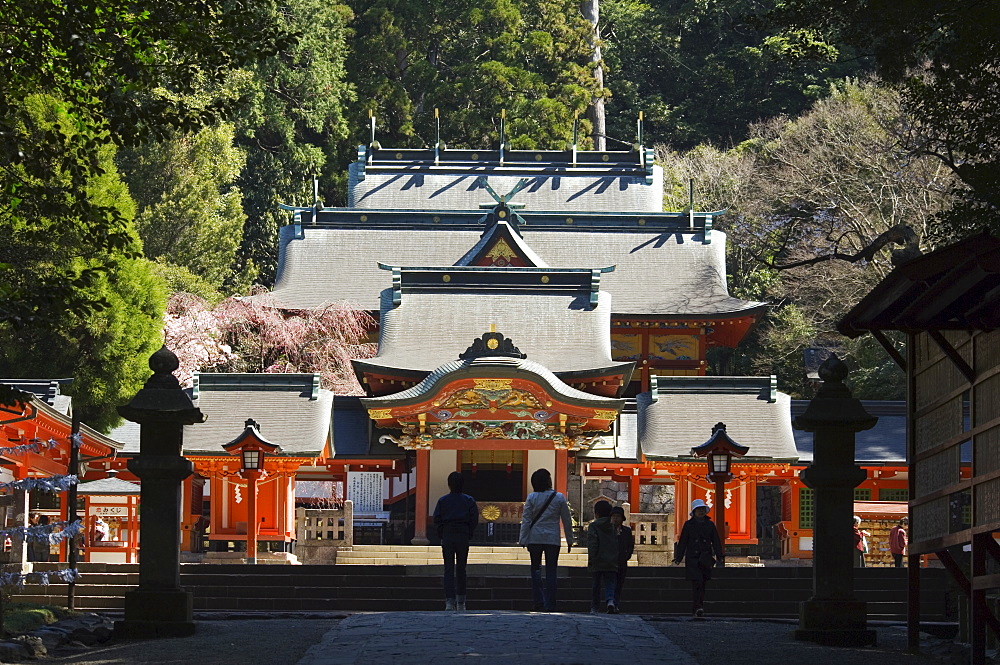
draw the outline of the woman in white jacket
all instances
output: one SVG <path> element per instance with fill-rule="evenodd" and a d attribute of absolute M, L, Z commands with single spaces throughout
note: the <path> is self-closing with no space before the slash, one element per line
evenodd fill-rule
<path fill-rule="evenodd" d="M 553 490 L 551 474 L 547 469 L 538 469 L 531 475 L 531 485 L 534 490 L 525 501 L 518 544 L 527 547 L 529 552 L 534 606 L 535 611 L 555 611 L 558 559 L 560 544 L 559 522 L 562 522 L 567 544 L 567 552 L 571 551 L 573 537 L 572 522 L 567 500 L 563 494 Z M 545 582 L 543 587 L 541 571 L 541 563 L 543 552 L 545 556 Z"/>

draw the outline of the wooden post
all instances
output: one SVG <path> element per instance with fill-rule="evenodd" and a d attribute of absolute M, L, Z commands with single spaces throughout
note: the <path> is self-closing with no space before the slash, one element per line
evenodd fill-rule
<path fill-rule="evenodd" d="M 555 467 L 554 471 L 555 475 L 554 482 L 556 491 L 560 492 L 566 495 L 568 483 L 568 452 L 564 449 L 555 449 Z"/>
<path fill-rule="evenodd" d="M 246 470 L 244 474 L 248 482 L 248 517 L 247 540 L 247 563 L 252 564 L 257 564 L 257 535 L 258 531 L 257 508 L 257 502 L 256 498 L 257 490 L 257 482 L 261 472 L 254 470 Z"/>
<path fill-rule="evenodd" d="M 80 429 L 80 421 L 78 413 L 74 411 L 72 419 L 70 442 L 70 453 L 68 467 L 68 474 L 77 474 L 79 470 L 79 449 L 78 440 Z M 78 519 L 77 510 L 77 484 L 72 484 L 67 491 L 67 520 L 71 526 Z M 68 569 L 76 569 L 78 562 L 77 538 L 66 539 Z M 67 586 L 67 609 L 73 610 L 75 606 L 75 582 L 71 579 Z"/>
<path fill-rule="evenodd" d="M 715 507 L 717 527 L 719 534 L 723 555 L 725 557 L 727 532 L 725 518 L 725 481 L 719 477 L 715 482 Z"/>
<path fill-rule="evenodd" d="M 641 485 L 640 476 L 634 475 L 629 478 L 628 487 L 629 504 L 633 507 L 636 512 L 641 512 L 640 507 L 640 491 Z"/>

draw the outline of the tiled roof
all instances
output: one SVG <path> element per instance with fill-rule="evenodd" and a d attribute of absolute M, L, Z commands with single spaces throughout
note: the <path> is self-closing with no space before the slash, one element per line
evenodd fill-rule
<path fill-rule="evenodd" d="M 308 374 L 198 374 L 195 405 L 207 416 L 206 422 L 184 427 L 184 453 L 198 455 L 226 455 L 222 447 L 244 431 L 246 419 L 252 418 L 259 424 L 261 433 L 271 442 L 281 446 L 281 456 L 317 456 L 321 454 L 330 435 L 333 392 L 317 388 L 316 375 Z"/>
<path fill-rule="evenodd" d="M 562 294 L 443 292 L 403 294 L 399 307 L 391 307 L 391 291 L 383 294 L 383 306 L 378 355 L 374 358 L 356 362 L 364 365 L 423 371 L 429 371 L 454 360 L 492 325 L 515 344 L 528 358 L 557 373 L 626 366 L 611 360 L 610 331 L 611 297 L 605 293 L 600 294 L 598 307 L 591 309 L 590 294 Z"/>
<path fill-rule="evenodd" d="M 521 229 L 525 243 L 551 267 L 598 268 L 614 265 L 616 271 L 602 276 L 601 289 L 613 295 L 612 311 L 619 315 L 704 316 L 746 313 L 763 307 L 762 303 L 742 301 L 729 295 L 725 277 L 725 234 L 712 230 L 710 244 L 703 243 L 701 235 L 680 231 L 631 229 L 599 230 L 574 228 L 532 227 L 529 213 L 523 213 L 529 223 Z M 287 308 L 310 308 L 342 300 L 362 310 L 379 310 L 379 294 L 392 286 L 392 275 L 378 268 L 379 263 L 397 266 L 452 266 L 479 242 L 483 229 L 432 225 L 401 227 L 397 225 L 378 226 L 360 223 L 349 226 L 287 226 L 282 228 L 278 275 L 273 292 L 265 297 Z"/>
<path fill-rule="evenodd" d="M 858 432 L 855 439 L 855 460 L 859 463 L 906 465 L 906 403 L 902 401 L 862 401 L 863 406 L 872 415 L 878 418 L 877 424 L 871 429 Z M 810 464 L 813 458 L 813 433 L 795 429 L 794 433 L 795 443 L 800 456 L 799 464 Z M 809 404 L 809 400 L 793 400 L 791 410 L 793 419 L 804 412 Z"/>
<path fill-rule="evenodd" d="M 491 204 L 495 201 L 478 182 L 479 177 L 486 176 L 491 187 L 500 194 L 510 191 L 522 177 L 529 177 L 530 183 L 512 199 L 536 210 L 653 212 L 662 210 L 663 190 L 662 170 L 657 165 L 653 171 L 652 184 L 646 184 L 646 175 L 638 175 L 594 172 L 574 174 L 568 169 L 562 173 L 538 169 L 488 169 L 474 166 L 460 173 L 450 173 L 401 168 L 378 172 L 368 170 L 363 181 L 358 180 L 357 163 L 351 165 L 349 173 L 349 206 L 361 209 L 384 208 L 399 208 L 432 210 L 451 209 L 475 210 L 482 204 Z"/>
<path fill-rule="evenodd" d="M 60 413 L 68 416 L 71 412 L 72 398 L 61 393 L 61 386 L 72 382 L 73 378 L 57 379 L 17 379 L 0 379 L 0 383 L 22 391 L 33 394 L 40 400 L 44 402 Z"/>
<path fill-rule="evenodd" d="M 79 483 L 77 487 L 77 493 L 81 495 L 137 495 L 141 492 L 139 484 L 127 481 L 114 477 L 106 478 L 87 482 Z"/>
<path fill-rule="evenodd" d="M 362 404 L 359 397 L 345 397 L 339 396 L 334 399 L 333 425 L 334 458 L 395 458 L 404 456 L 404 451 L 391 441 L 379 441 L 380 434 L 391 434 L 396 436 L 399 432 L 391 431 L 381 432 L 378 428 L 372 427 L 366 409 Z"/>
<path fill-rule="evenodd" d="M 778 460 L 792 461 L 798 457 L 791 425 L 790 396 L 773 390 L 771 377 L 658 377 L 659 390 L 641 394 L 637 398 L 639 416 L 638 432 L 641 451 L 648 457 L 656 459 L 691 458 L 690 450 L 708 440 L 716 423 L 723 422 L 727 425 L 727 433 L 738 443 L 750 448 L 745 459 Z M 704 382 L 706 390 L 698 390 L 698 382 Z"/>

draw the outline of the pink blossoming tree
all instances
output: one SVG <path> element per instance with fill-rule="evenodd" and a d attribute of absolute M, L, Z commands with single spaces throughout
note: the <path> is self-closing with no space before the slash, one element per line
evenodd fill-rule
<path fill-rule="evenodd" d="M 231 297 L 214 306 L 198 296 L 175 292 L 168 301 L 165 325 L 165 342 L 177 355 L 181 365 L 176 374 L 185 385 L 190 385 L 194 372 L 219 372 L 316 373 L 320 375 L 323 387 L 342 395 L 363 394 L 350 363 L 351 359 L 372 357 L 377 346 L 367 341 L 369 331 L 374 330 L 374 320 L 367 314 L 340 302 L 309 310 L 286 310 L 278 308 L 267 297 L 265 289 L 253 292 L 254 299 Z"/>

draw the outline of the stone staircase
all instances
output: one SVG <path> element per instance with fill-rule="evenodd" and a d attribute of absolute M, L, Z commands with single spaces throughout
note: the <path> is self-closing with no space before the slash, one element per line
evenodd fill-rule
<path fill-rule="evenodd" d="M 438 565 L 442 563 L 441 546 L 383 545 L 356 545 L 351 549 L 338 551 L 336 561 L 338 565 Z M 518 565 L 529 566 L 530 558 L 526 549 L 516 546 L 470 546 L 469 564 Z M 574 547 L 573 551 L 567 554 L 563 546 L 559 558 L 560 566 L 575 567 L 586 567 L 587 563 L 586 547 Z"/>
<path fill-rule="evenodd" d="M 309 612 L 442 610 L 441 565 L 335 565 L 261 566 L 207 564 L 182 564 L 181 583 L 194 593 L 194 606 L 197 612 Z M 812 568 L 736 567 L 720 570 L 709 586 L 706 609 L 712 615 L 753 618 L 796 618 L 799 603 L 812 595 Z M 690 607 L 690 587 L 681 568 L 632 567 L 624 590 L 623 609 L 628 613 L 686 615 Z M 520 564 L 470 564 L 468 584 L 469 609 L 530 610 L 532 603 L 526 565 Z M 118 613 L 123 609 L 123 593 L 138 584 L 138 566 L 133 564 L 81 564 L 82 579 L 75 589 L 78 609 Z M 905 620 L 907 579 L 904 569 L 873 568 L 856 570 L 856 594 L 867 602 L 870 620 Z M 956 604 L 947 586 L 945 570 L 927 568 L 921 571 L 923 621 L 954 621 L 948 610 Z M 561 612 L 588 612 L 591 577 L 580 567 L 560 567 L 559 604 Z M 14 596 L 14 601 L 65 604 L 66 584 L 53 584 L 47 587 L 30 585 Z"/>

